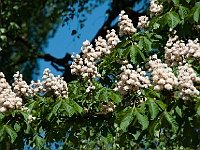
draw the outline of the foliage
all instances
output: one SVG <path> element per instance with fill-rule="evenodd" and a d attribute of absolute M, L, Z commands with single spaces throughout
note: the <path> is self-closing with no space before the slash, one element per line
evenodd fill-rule
<path fill-rule="evenodd" d="M 53 144 L 60 149 L 165 149 L 194 149 L 199 147 L 200 137 L 199 127 L 200 121 L 200 99 L 199 94 L 190 94 L 188 100 L 184 100 L 182 92 L 186 89 L 181 90 L 181 84 L 170 89 L 164 88 L 160 90 L 156 90 L 156 82 L 154 82 L 152 70 L 147 67 L 148 62 L 153 61 L 155 53 L 161 62 L 165 63 L 166 44 L 169 38 L 174 36 L 173 30 L 185 44 L 189 39 L 194 40 L 199 37 L 200 30 L 199 29 L 200 21 L 199 17 L 200 11 L 200 2 L 193 0 L 170 0 L 168 1 L 157 1 L 163 6 L 163 10 L 151 18 L 148 28 L 140 29 L 134 34 L 121 37 L 121 42 L 117 44 L 113 51 L 98 60 L 95 64 L 101 77 L 89 78 L 84 78 L 80 76 L 77 80 L 71 81 L 68 85 L 68 97 L 57 96 L 53 92 L 43 94 L 27 96 L 23 96 L 23 105 L 29 108 L 30 112 L 15 109 L 5 112 L 0 113 L 0 142 L 0 148 L 3 149 L 8 145 L 17 149 L 21 149 L 26 145 L 38 149 L 44 148 L 49 149 Z M 119 79 L 120 74 L 123 73 L 122 63 L 125 59 L 134 69 L 142 68 L 153 84 L 145 88 L 139 87 L 136 91 L 134 88 L 124 93 L 118 90 L 114 90 Z M 199 57 L 187 56 L 190 54 L 181 56 L 185 58 L 184 63 L 188 63 L 194 70 L 198 79 L 200 70 L 198 62 Z M 180 79 L 178 76 L 178 66 L 167 64 L 171 69 L 175 77 Z M 95 88 L 87 92 L 88 83 L 92 83 Z M 28 118 L 30 114 L 37 118 L 29 123 Z M 194 86 L 199 91 L 199 83 L 195 83 Z M 198 45 L 196 50 L 200 50 L 200 45 Z M 5 33 L 2 29 L 0 33 Z"/>

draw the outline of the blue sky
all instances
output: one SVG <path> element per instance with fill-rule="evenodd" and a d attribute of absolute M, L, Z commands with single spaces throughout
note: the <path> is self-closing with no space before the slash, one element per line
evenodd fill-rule
<path fill-rule="evenodd" d="M 67 52 L 71 54 L 74 52 L 76 53 L 80 53 L 82 44 L 86 39 L 90 41 L 91 41 L 101 26 L 102 26 L 106 19 L 105 13 L 108 8 L 109 8 L 109 4 L 110 0 L 106 0 L 104 3 L 92 11 L 92 13 L 86 15 L 87 19 L 85 23 L 83 28 L 78 30 L 78 32 L 81 35 L 79 39 L 74 36 L 71 36 L 71 32 L 78 27 L 78 18 L 74 18 L 73 20 L 69 22 L 69 24 L 62 27 L 62 26 L 59 27 L 54 37 L 48 40 L 48 46 L 43 50 L 47 53 L 48 53 L 57 58 L 63 58 Z M 58 75 L 62 75 L 62 72 L 59 72 L 53 68 L 50 64 L 50 62 L 46 62 L 40 58 L 39 62 L 40 68 L 40 75 L 36 78 L 41 79 L 43 71 L 46 68 L 50 68 L 51 72 L 56 76 Z M 135 10 L 137 10 L 141 8 L 146 0 L 141 0 L 141 2 L 136 5 L 134 9 Z"/>
<path fill-rule="evenodd" d="M 78 31 L 81 35 L 79 39 L 74 36 L 71 36 L 71 34 L 72 30 L 77 28 L 79 24 L 78 23 L 78 18 L 74 18 L 74 19 L 64 26 L 60 26 L 54 37 L 48 40 L 48 46 L 43 50 L 47 53 L 48 53 L 57 58 L 63 58 L 67 52 L 71 54 L 74 52 L 76 53 L 80 53 L 82 44 L 86 39 L 90 41 L 97 32 L 98 30 L 103 24 L 106 18 L 105 13 L 109 6 L 108 5 L 110 1 L 107 0 L 107 1 L 95 9 L 93 10 L 91 14 L 87 14 L 87 20 L 85 21 L 85 25 L 83 28 L 78 30 Z M 39 62 L 40 68 L 40 75 L 37 77 L 41 79 L 43 70 L 48 67 L 54 75 L 62 75 L 62 72 L 59 72 L 53 68 L 50 64 L 50 62 L 46 62 L 40 58 Z"/>

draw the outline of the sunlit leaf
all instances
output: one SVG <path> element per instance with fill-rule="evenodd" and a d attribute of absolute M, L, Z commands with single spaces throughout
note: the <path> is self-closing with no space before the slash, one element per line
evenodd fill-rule
<path fill-rule="evenodd" d="M 75 113 L 74 108 L 65 102 L 62 103 L 62 108 L 66 111 L 68 116 L 70 117 Z"/>
<path fill-rule="evenodd" d="M 159 112 L 159 108 L 157 104 L 155 103 L 153 99 L 148 99 L 147 102 L 149 109 L 152 121 L 153 120 L 154 120 L 158 114 Z"/>
<path fill-rule="evenodd" d="M 117 114 L 117 120 L 119 121 L 120 125 L 120 129 L 124 130 L 122 131 L 126 131 L 126 130 L 134 118 L 135 117 L 134 112 L 134 108 L 128 107 L 127 108 L 123 110 Z"/>
<path fill-rule="evenodd" d="M 195 10 L 193 18 L 194 18 L 194 21 L 198 22 L 199 21 L 200 11 L 200 2 L 197 2 L 195 5 Z"/>
<path fill-rule="evenodd" d="M 169 27 L 173 29 L 174 28 L 178 25 L 180 21 L 179 16 L 176 12 L 172 11 L 168 12 L 168 18 L 167 16 L 168 20 L 168 23 Z"/>
<path fill-rule="evenodd" d="M 135 110 L 135 114 L 139 123 L 142 125 L 142 130 L 145 130 L 149 125 L 148 117 L 147 116 L 142 114 L 136 109 Z"/>

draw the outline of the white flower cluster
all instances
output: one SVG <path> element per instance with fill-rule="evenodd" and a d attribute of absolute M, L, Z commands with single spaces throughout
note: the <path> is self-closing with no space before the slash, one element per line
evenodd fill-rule
<path fill-rule="evenodd" d="M 83 54 L 83 58 L 78 54 L 76 54 L 75 58 L 70 67 L 72 68 L 71 71 L 72 74 L 80 75 L 84 78 L 93 78 L 100 77 L 100 74 L 98 73 L 96 64 L 95 60 L 97 60 L 101 55 L 101 53 L 99 52 L 95 52 L 94 48 L 92 46 L 89 41 L 85 41 L 83 44 L 82 49 Z M 72 57 L 73 58 L 74 58 L 73 54 Z"/>
<path fill-rule="evenodd" d="M 30 85 L 28 85 L 24 80 L 23 82 L 22 76 L 23 75 L 18 72 L 17 73 L 13 75 L 14 79 L 14 82 L 12 83 L 12 87 L 9 85 L 5 78 L 5 76 L 1 71 L 0 76 L 0 112 L 4 112 L 15 109 L 29 112 L 29 108 L 22 106 L 22 98 L 25 96 L 31 96 L 35 94 L 39 94 L 51 92 L 56 95 L 59 96 L 66 98 L 68 97 L 68 89 L 67 84 L 63 79 L 63 77 L 58 76 L 56 77 L 52 74 L 51 74 L 49 69 L 48 68 L 44 70 L 44 71 L 42 79 L 43 81 L 38 80 L 37 82 L 32 81 Z M 31 118 L 34 119 L 34 118 L 35 117 Z"/>
<path fill-rule="evenodd" d="M 149 18 L 145 16 L 140 16 L 139 19 L 139 21 L 137 26 L 138 28 L 143 29 L 148 27 L 150 22 L 149 23 Z"/>
<path fill-rule="evenodd" d="M 200 43 L 199 45 L 198 40 L 199 39 L 191 40 L 189 38 L 188 43 L 184 44 L 186 43 L 182 40 L 178 40 L 178 36 L 176 35 L 173 37 L 169 37 L 169 38 L 164 49 L 165 49 L 165 62 L 169 65 L 174 66 L 183 65 L 185 63 L 185 59 L 188 58 L 200 58 Z"/>
<path fill-rule="evenodd" d="M 107 34 L 106 37 L 107 41 L 107 45 L 109 53 L 106 54 L 109 54 L 112 50 L 113 52 L 113 50 L 120 41 L 120 40 L 117 34 L 116 33 L 116 32 L 113 28 L 111 31 L 107 30 Z"/>
<path fill-rule="evenodd" d="M 13 84 L 12 82 L 13 90 L 17 96 L 21 97 L 22 96 L 28 96 L 30 92 L 30 90 L 28 85 L 24 80 L 23 82 L 22 76 L 23 75 L 18 72 L 20 71 L 18 71 L 13 75 L 14 79 L 14 80 Z"/>
<path fill-rule="evenodd" d="M 0 74 L 0 112 L 4 112 L 15 109 L 20 110 L 22 109 L 22 98 L 18 97 L 12 90 L 11 87 L 6 80 L 4 75 L 1 71 Z"/>
<path fill-rule="evenodd" d="M 125 15 L 125 11 L 123 9 L 119 15 L 119 19 L 118 23 L 119 29 L 119 36 L 121 37 L 125 35 L 125 36 L 130 35 L 136 32 L 137 31 L 135 27 L 134 29 L 134 27 L 131 19 L 129 19 L 128 15 Z"/>
<path fill-rule="evenodd" d="M 107 105 L 101 104 L 100 106 L 100 110 L 102 114 L 106 114 L 112 112 L 113 112 L 116 107 L 116 105 L 114 105 L 111 101 L 110 103 L 109 101 Z"/>
<path fill-rule="evenodd" d="M 181 92 L 181 96 L 183 100 L 188 100 L 190 99 L 190 95 L 194 95 L 198 96 L 199 95 L 199 91 L 195 88 L 194 83 L 194 82 L 199 83 L 200 83 L 200 78 L 196 76 L 196 75 L 193 69 L 190 65 L 186 63 L 184 66 L 178 66 L 178 73 L 179 85 L 179 89 Z"/>
<path fill-rule="evenodd" d="M 97 70 L 97 64 L 101 59 L 103 57 L 111 52 L 120 41 L 117 35 L 116 34 L 114 29 L 110 30 L 112 31 L 107 30 L 106 40 L 99 36 L 98 39 L 95 40 L 95 48 L 93 48 L 93 46 L 87 39 L 84 43 L 83 41 L 83 45 L 81 48 L 83 54 L 82 58 L 79 54 L 76 54 L 74 57 L 72 54 L 72 58 L 75 58 L 70 67 L 71 67 L 71 73 L 73 74 L 80 75 L 81 77 L 86 79 L 99 78 L 101 77 Z M 95 87 L 92 82 L 91 80 L 88 80 L 88 87 L 86 90 L 86 92 L 91 92 Z"/>
<path fill-rule="evenodd" d="M 104 39 L 100 36 L 99 35 L 98 39 L 95 39 L 95 53 L 97 53 L 99 57 L 98 60 L 99 60 L 105 55 L 110 53 L 110 49 L 108 49 L 108 46 L 106 40 Z"/>
<path fill-rule="evenodd" d="M 130 64 L 125 65 L 127 66 L 123 66 L 121 67 L 122 73 L 118 76 L 120 77 L 120 81 L 116 82 L 116 84 L 114 90 L 119 92 L 123 95 L 124 95 L 129 91 L 137 91 L 141 88 L 148 88 L 151 84 L 148 76 L 146 76 L 146 72 L 141 70 L 141 68 L 138 68 L 136 71 L 132 69 L 134 67 Z"/>
<path fill-rule="evenodd" d="M 196 40 L 191 40 L 189 39 L 187 44 L 186 45 L 187 49 L 188 47 L 188 53 L 186 54 L 186 58 L 193 58 L 191 57 L 196 58 L 200 58 L 200 44 L 198 42 L 198 38 L 194 39 Z"/>
<path fill-rule="evenodd" d="M 155 55 L 151 56 L 149 62 L 147 63 L 150 67 L 148 71 L 151 72 L 152 78 L 152 85 L 154 86 L 154 90 L 156 91 L 160 91 L 164 89 L 168 90 L 172 90 L 173 88 L 177 87 L 178 83 L 178 79 L 175 77 L 174 73 L 173 73 L 171 68 L 167 66 L 167 64 L 161 62 L 161 60 L 157 58 L 157 57 L 156 53 Z"/>
<path fill-rule="evenodd" d="M 59 76 L 55 77 L 51 72 L 50 74 L 50 69 L 48 68 L 46 68 L 43 73 L 42 82 L 39 80 L 36 82 L 32 81 L 32 82 L 30 86 L 31 94 L 47 93 L 51 92 L 56 95 L 62 97 L 67 98 L 68 96 L 68 89 L 67 84 L 64 80 L 64 78 Z"/>
<path fill-rule="evenodd" d="M 162 5 L 158 5 L 157 2 L 157 0 L 150 0 L 150 17 L 152 17 L 161 12 L 162 12 L 163 8 L 163 6 Z"/>

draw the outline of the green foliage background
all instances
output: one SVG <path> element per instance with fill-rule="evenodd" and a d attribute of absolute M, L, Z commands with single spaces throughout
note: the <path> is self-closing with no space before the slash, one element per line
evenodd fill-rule
<path fill-rule="evenodd" d="M 195 29 L 194 25 L 200 25 L 200 2 L 197 0 L 171 0 L 167 1 L 161 1 L 164 10 L 151 19 L 149 28 L 131 36 L 119 43 L 114 51 L 110 54 L 104 57 L 98 66 L 98 70 L 102 77 L 98 80 L 93 80 L 96 88 L 93 92 L 86 93 L 87 81 L 79 78 L 68 83 L 69 92 L 69 98 L 55 97 L 55 94 L 43 96 L 24 97 L 23 102 L 31 111 L 32 115 L 36 116 L 36 120 L 31 123 L 27 123 L 28 114 L 19 110 L 15 110 L 5 113 L 0 113 L 0 150 L 10 146 L 21 150 L 26 145 L 38 149 L 50 149 L 50 146 L 58 142 L 62 143 L 59 149 L 162 149 L 194 149 L 199 147 L 200 137 L 199 127 L 200 123 L 200 101 L 199 97 L 192 97 L 191 100 L 185 101 L 180 98 L 180 92 L 176 89 L 172 91 L 165 91 L 157 92 L 151 87 L 141 90 L 142 94 L 140 96 L 135 92 L 130 92 L 123 97 L 118 93 L 113 90 L 116 78 L 120 73 L 120 65 L 116 61 L 126 59 L 134 65 L 144 66 L 147 58 L 157 51 L 159 57 L 163 60 L 164 54 L 164 47 L 168 39 L 170 33 L 169 28 L 175 29 L 179 37 L 184 40 L 199 38 L 199 31 Z M 5 6 L 2 12 L 3 16 L 1 20 L 0 36 L 2 47 L 0 61 L 9 65 L 7 66 L 1 66 L 3 71 L 12 64 L 22 60 L 28 50 L 30 62 L 16 67 L 12 71 L 19 70 L 25 74 L 30 75 L 34 72 L 34 68 L 37 64 L 35 57 L 38 51 L 42 51 L 41 47 L 45 44 L 46 39 L 50 36 L 49 29 L 56 29 L 61 21 L 59 17 L 61 11 L 55 11 L 66 8 L 67 3 L 48 1 L 39 1 L 18 3 L 7 0 L 0 4 Z M 108 103 L 111 102 L 117 106 L 113 112 L 106 113 L 102 113 L 99 105 Z M 188 60 L 198 75 L 200 70 L 198 60 Z M 24 47 L 24 42 L 16 42 L 12 39 L 23 38 L 31 41 L 30 48 Z M 24 14 L 37 14 L 38 12 L 43 13 L 30 19 Z M 12 13 L 17 13 L 23 21 L 19 21 Z M 140 103 L 140 99 L 146 99 L 146 101 Z M 56 5 L 56 9 L 52 9 L 52 5 Z M 10 75 L 8 71 L 6 75 L 10 79 Z M 45 4 L 45 9 L 39 7 Z M 35 51 L 34 46 L 40 47 Z M 198 84 L 195 88 L 199 89 Z M 37 7 L 37 9 L 29 9 Z M 75 3 L 75 0 L 70 3 Z M 4 58 L 1 56 L 8 56 Z"/>

